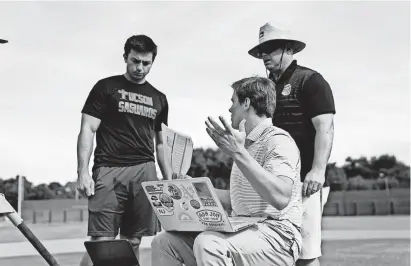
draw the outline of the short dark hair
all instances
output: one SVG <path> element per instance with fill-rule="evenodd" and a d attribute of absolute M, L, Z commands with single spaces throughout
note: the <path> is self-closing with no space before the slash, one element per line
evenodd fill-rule
<path fill-rule="evenodd" d="M 136 52 L 145 53 L 152 52 L 153 54 L 153 62 L 157 54 L 157 47 L 156 45 L 151 38 L 145 35 L 134 35 L 130 37 L 129 37 L 126 42 L 124 48 L 124 56 L 127 58 L 131 50 L 135 50 Z"/>
<path fill-rule="evenodd" d="M 255 110 L 258 116 L 266 115 L 268 117 L 272 117 L 276 107 L 276 97 L 275 86 L 274 82 L 267 78 L 255 76 L 254 77 L 244 78 L 233 83 L 232 86 L 237 96 L 240 103 L 244 103 L 245 99 L 248 98 L 250 99 L 250 104 Z"/>

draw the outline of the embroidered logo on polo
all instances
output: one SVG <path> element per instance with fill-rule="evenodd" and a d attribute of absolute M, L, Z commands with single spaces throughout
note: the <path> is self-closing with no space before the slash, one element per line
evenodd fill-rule
<path fill-rule="evenodd" d="M 286 84 L 283 89 L 282 93 L 280 93 L 284 96 L 288 96 L 290 94 L 291 90 L 291 86 L 290 84 Z"/>
<path fill-rule="evenodd" d="M 153 101 L 152 97 L 145 96 L 137 93 L 125 91 L 126 90 L 122 89 L 117 92 L 122 95 L 118 105 L 119 107 L 118 111 L 123 112 L 130 113 L 154 119 L 156 118 L 157 110 L 153 108 Z"/>

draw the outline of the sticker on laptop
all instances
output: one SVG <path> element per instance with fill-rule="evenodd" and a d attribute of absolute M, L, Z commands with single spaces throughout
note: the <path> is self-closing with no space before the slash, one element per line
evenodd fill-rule
<path fill-rule="evenodd" d="M 168 191 L 170 194 L 170 195 L 173 199 L 177 199 L 177 200 L 181 199 L 182 195 L 182 193 L 180 189 L 174 184 L 168 184 Z"/>
<path fill-rule="evenodd" d="M 162 204 L 167 211 L 172 212 L 174 209 L 174 202 L 172 198 L 168 194 L 164 193 L 163 193 L 159 195 L 159 199 Z"/>
<path fill-rule="evenodd" d="M 154 195 L 150 197 L 152 198 L 151 199 L 153 203 L 153 205 L 156 207 L 158 207 L 162 206 L 162 205 L 158 197 Z"/>
<path fill-rule="evenodd" d="M 180 205 L 181 208 L 186 211 L 189 209 L 189 204 L 188 206 L 187 202 L 181 202 Z"/>
<path fill-rule="evenodd" d="M 192 187 L 191 186 L 187 188 L 191 188 L 192 191 L 190 193 L 189 190 L 183 185 L 181 185 L 180 188 L 182 192 L 182 197 L 188 199 L 188 198 L 192 198 L 194 197 L 194 193 L 196 192 L 194 192 Z"/>
<path fill-rule="evenodd" d="M 223 221 L 222 220 L 222 214 L 219 212 L 211 210 L 201 210 L 197 212 L 197 215 L 201 222 L 211 222 L 215 223 Z"/>
<path fill-rule="evenodd" d="M 152 185 L 149 185 L 145 186 L 146 190 L 149 194 L 158 194 L 163 192 L 163 189 L 164 185 L 162 184 L 157 184 L 156 186 Z"/>
<path fill-rule="evenodd" d="M 180 212 L 178 216 L 179 221 L 193 221 L 192 217 L 187 213 L 183 212 Z"/>
<path fill-rule="evenodd" d="M 160 208 L 157 208 L 157 210 L 159 214 L 159 215 L 164 216 L 169 216 L 174 215 L 174 211 L 167 208 L 162 207 L 158 207 Z"/>
<path fill-rule="evenodd" d="M 203 182 L 194 182 L 192 183 L 204 207 L 208 207 L 213 206 L 218 207 L 216 202 L 213 198 L 211 193 L 208 187 L 207 183 Z"/>
<path fill-rule="evenodd" d="M 199 209 L 200 207 L 200 203 L 196 200 L 192 199 L 194 200 L 190 200 L 190 205 L 195 209 Z"/>

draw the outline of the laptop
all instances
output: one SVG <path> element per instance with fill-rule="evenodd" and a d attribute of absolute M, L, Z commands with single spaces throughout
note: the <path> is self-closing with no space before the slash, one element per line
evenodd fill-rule
<path fill-rule="evenodd" d="M 105 240 L 85 241 L 84 244 L 87 251 L 93 263 L 93 266 L 112 266 L 116 265 L 127 266 L 138 266 L 140 265 L 136 256 L 134 252 L 131 244 L 128 240 L 124 239 L 116 239 L 114 240 Z"/>
<path fill-rule="evenodd" d="M 207 177 L 198 177 L 200 178 L 180 179 L 170 180 L 148 181 L 142 182 L 142 186 L 145 193 L 163 227 L 167 231 L 208 231 L 231 232 L 236 232 L 252 226 L 256 223 L 266 220 L 266 217 L 229 217 L 218 198 L 215 190 L 209 178 Z"/>

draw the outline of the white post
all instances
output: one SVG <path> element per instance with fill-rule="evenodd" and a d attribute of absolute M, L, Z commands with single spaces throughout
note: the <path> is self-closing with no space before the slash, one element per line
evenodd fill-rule
<path fill-rule="evenodd" d="M 79 199 L 79 190 L 78 192 L 77 188 L 75 188 L 75 201 L 78 201 Z"/>
<path fill-rule="evenodd" d="M 21 217 L 22 213 L 22 202 L 24 198 L 24 181 L 23 176 L 19 175 L 18 176 L 18 213 Z"/>
<path fill-rule="evenodd" d="M 387 196 L 389 197 L 390 196 L 389 181 L 388 183 L 389 179 L 388 181 L 388 176 L 385 176 L 384 178 L 385 184 L 385 188 Z"/>

